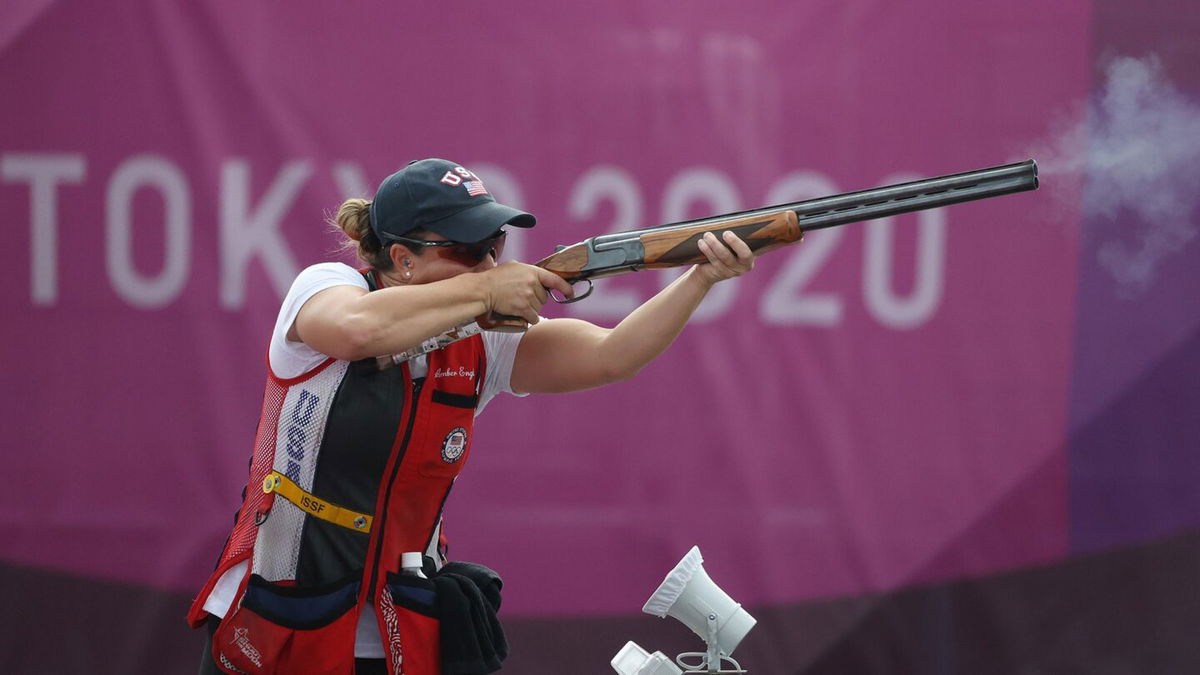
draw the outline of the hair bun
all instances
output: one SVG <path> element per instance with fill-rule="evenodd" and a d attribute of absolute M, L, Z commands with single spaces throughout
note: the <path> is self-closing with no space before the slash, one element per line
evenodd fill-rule
<path fill-rule="evenodd" d="M 364 199 L 353 198 L 347 200 L 339 207 L 336 217 L 336 224 L 349 238 L 355 241 L 361 241 L 370 229 L 369 214 L 370 202 Z"/>
<path fill-rule="evenodd" d="M 336 215 L 325 218 L 330 228 L 342 232 L 348 239 L 343 241 L 342 250 L 355 251 L 358 257 L 373 268 L 383 270 L 391 269 L 392 263 L 386 248 L 375 234 L 371 226 L 370 209 L 371 203 L 368 199 L 352 198 L 344 201 L 337 210 Z"/>

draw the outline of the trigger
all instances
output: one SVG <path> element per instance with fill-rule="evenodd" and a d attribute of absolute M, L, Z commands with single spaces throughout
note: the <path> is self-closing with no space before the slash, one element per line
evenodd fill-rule
<path fill-rule="evenodd" d="M 556 303 L 563 304 L 570 304 L 581 300 L 589 296 L 594 291 L 594 286 L 591 279 L 584 279 L 577 283 L 586 282 L 588 286 L 587 290 L 582 294 L 577 294 L 573 297 L 568 299 L 560 299 L 551 291 L 550 296 Z"/>

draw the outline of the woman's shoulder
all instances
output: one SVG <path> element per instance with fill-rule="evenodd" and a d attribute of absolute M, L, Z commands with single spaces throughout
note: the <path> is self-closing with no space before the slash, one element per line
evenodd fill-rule
<path fill-rule="evenodd" d="M 360 271 L 343 262 L 321 262 L 309 266 L 303 269 L 296 278 L 311 276 L 351 278 L 361 280 L 365 286 L 365 279 Z"/>
<path fill-rule="evenodd" d="M 314 286 L 353 285 L 368 289 L 367 281 L 358 270 L 344 263 L 338 262 L 322 262 L 304 268 L 296 277 L 292 285 L 293 289 L 310 288 Z"/>

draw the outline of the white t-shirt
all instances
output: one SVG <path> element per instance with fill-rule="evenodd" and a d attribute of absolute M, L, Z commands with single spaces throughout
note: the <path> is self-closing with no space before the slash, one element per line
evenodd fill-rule
<path fill-rule="evenodd" d="M 288 379 L 300 376 L 316 367 L 329 358 L 306 344 L 288 340 L 287 335 L 303 305 L 318 292 L 335 286 L 346 285 L 370 288 L 363 276 L 353 268 L 342 263 L 321 263 L 306 268 L 297 276 L 283 301 L 270 341 L 268 359 L 271 370 L 277 378 Z M 482 333 L 487 366 L 484 382 L 475 412 L 476 417 L 497 393 L 513 393 L 510 384 L 511 372 L 522 333 L 503 333 L 487 331 Z M 242 562 L 227 571 L 218 581 L 204 604 L 204 610 L 222 618 L 226 615 L 246 570 L 247 562 Z M 360 658 L 385 658 L 373 607 L 359 615 L 354 656 Z M 427 358 L 423 356 L 409 360 L 410 372 L 414 378 L 424 377 L 427 372 Z"/>
<path fill-rule="evenodd" d="M 269 363 L 276 376 L 285 379 L 298 377 L 324 362 L 328 357 L 302 342 L 287 340 L 287 334 L 304 304 L 317 293 L 334 286 L 350 285 L 368 289 L 368 283 L 358 271 L 343 263 L 321 263 L 306 268 L 297 276 L 283 301 L 272 335 L 269 348 Z M 485 378 L 476 415 L 483 410 L 492 397 L 499 393 L 513 393 L 510 386 L 511 371 L 518 345 L 524 333 L 507 333 L 484 331 L 483 336 L 487 366 Z M 409 367 L 414 378 L 424 377 L 427 369 L 427 358 L 423 356 L 409 360 Z"/>

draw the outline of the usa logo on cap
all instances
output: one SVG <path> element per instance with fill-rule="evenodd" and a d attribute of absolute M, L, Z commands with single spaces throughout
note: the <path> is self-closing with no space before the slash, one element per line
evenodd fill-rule
<path fill-rule="evenodd" d="M 463 183 L 466 188 L 469 195 L 474 196 L 478 196 L 488 194 L 488 192 L 484 186 L 483 182 L 480 180 L 470 180 Z"/>

